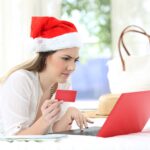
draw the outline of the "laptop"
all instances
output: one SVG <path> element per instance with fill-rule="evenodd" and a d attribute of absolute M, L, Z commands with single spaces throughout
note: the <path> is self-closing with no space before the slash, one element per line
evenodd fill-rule
<path fill-rule="evenodd" d="M 145 125 L 148 121 L 150 117 L 150 91 L 139 91 L 141 92 L 124 93 L 120 96 L 118 100 L 110 114 L 107 118 L 102 127 L 90 127 L 86 129 L 83 130 L 85 131 L 80 131 L 80 129 L 71 130 L 62 132 L 58 132 L 62 134 L 82 135 L 86 135 L 104 137 L 112 137 L 112 136 L 128 134 L 132 133 L 141 132 Z"/>

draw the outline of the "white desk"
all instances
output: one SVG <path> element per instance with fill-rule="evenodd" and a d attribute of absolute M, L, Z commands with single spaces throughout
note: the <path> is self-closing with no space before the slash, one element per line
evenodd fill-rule
<path fill-rule="evenodd" d="M 99 149 L 106 150 L 150 150 L 150 134 L 146 133 L 142 133 L 144 134 L 138 134 L 130 135 L 122 137 L 107 138 L 107 139 L 93 137 L 85 136 L 87 137 L 81 136 L 68 136 L 61 138 L 63 139 L 52 140 L 54 139 L 46 140 L 44 141 L 46 142 L 32 142 L 34 141 L 26 142 L 15 142 L 11 143 L 5 142 L 0 142 L 1 149 L 18 150 L 20 149 L 25 150 L 49 150 L 101 150 Z"/>
<path fill-rule="evenodd" d="M 21 141 L 23 140 L 11 142 L 4 141 L 3 142 L 1 138 L 0 145 L 1 149 L 17 150 L 21 149 L 22 150 L 48 150 L 101 150 L 150 150 L 150 132 L 144 132 L 142 133 L 138 133 L 127 135 L 111 137 L 112 138 L 104 138 L 88 136 L 66 135 L 47 135 L 39 137 L 34 136 L 31 138 L 43 138 L 42 142 L 37 142 L 34 140 L 30 140 L 29 142 Z M 96 119 L 94 124 L 92 125 L 96 125 L 103 124 L 104 120 L 104 118 L 100 119 Z M 76 128 L 75 124 L 74 126 L 73 124 L 73 128 Z"/>

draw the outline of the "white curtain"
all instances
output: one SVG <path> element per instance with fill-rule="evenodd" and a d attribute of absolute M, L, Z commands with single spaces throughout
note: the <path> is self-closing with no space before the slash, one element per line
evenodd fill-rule
<path fill-rule="evenodd" d="M 117 48 L 118 50 L 117 44 L 120 33 L 126 26 L 131 25 L 137 25 L 142 27 L 143 28 L 150 34 L 150 21 L 149 17 L 150 11 L 149 7 L 150 5 L 150 1 L 148 0 L 111 0 L 112 6 L 112 12 L 111 16 L 112 24 L 112 44 L 114 52 L 116 52 L 115 55 L 117 52 Z M 147 40 L 143 37 L 136 34 L 129 35 L 128 34 L 125 38 L 126 43 L 131 51 L 136 54 L 145 54 L 150 52 L 150 46 L 148 40 L 146 41 Z"/>
<path fill-rule="evenodd" d="M 61 0 L 0 0 L 0 77 L 4 72 L 8 70 L 12 67 L 31 57 L 32 57 L 33 53 L 29 50 L 29 45 L 28 40 L 30 36 L 30 32 L 31 16 L 54 16 L 59 17 L 60 15 Z"/>

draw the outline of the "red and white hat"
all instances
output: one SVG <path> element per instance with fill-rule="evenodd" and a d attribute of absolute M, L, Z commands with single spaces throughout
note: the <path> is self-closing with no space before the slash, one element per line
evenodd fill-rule
<path fill-rule="evenodd" d="M 66 48 L 81 47 L 81 43 L 79 34 L 74 24 L 70 22 L 62 20 L 59 20 L 53 17 L 32 17 L 31 30 L 31 36 L 33 39 L 34 46 L 33 47 L 36 52 L 42 52 L 53 51 Z"/>

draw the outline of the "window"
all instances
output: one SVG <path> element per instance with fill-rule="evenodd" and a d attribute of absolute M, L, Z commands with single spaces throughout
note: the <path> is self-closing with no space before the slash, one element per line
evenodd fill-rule
<path fill-rule="evenodd" d="M 76 89 L 78 92 L 78 99 L 97 99 L 101 95 L 108 93 L 109 93 L 109 89 L 107 77 L 107 62 L 111 55 L 111 22 L 110 15 L 111 7 L 110 0 L 81 0 L 83 1 L 77 0 L 63 0 L 62 3 L 62 10 L 61 14 L 62 14 L 61 18 L 64 19 L 70 20 L 75 23 L 78 28 L 79 32 L 80 34 L 81 32 L 81 37 L 84 44 L 85 45 L 81 48 L 80 59 L 80 63 L 77 64 L 77 68 L 73 75 L 72 74 L 72 79 L 73 89 Z"/>

